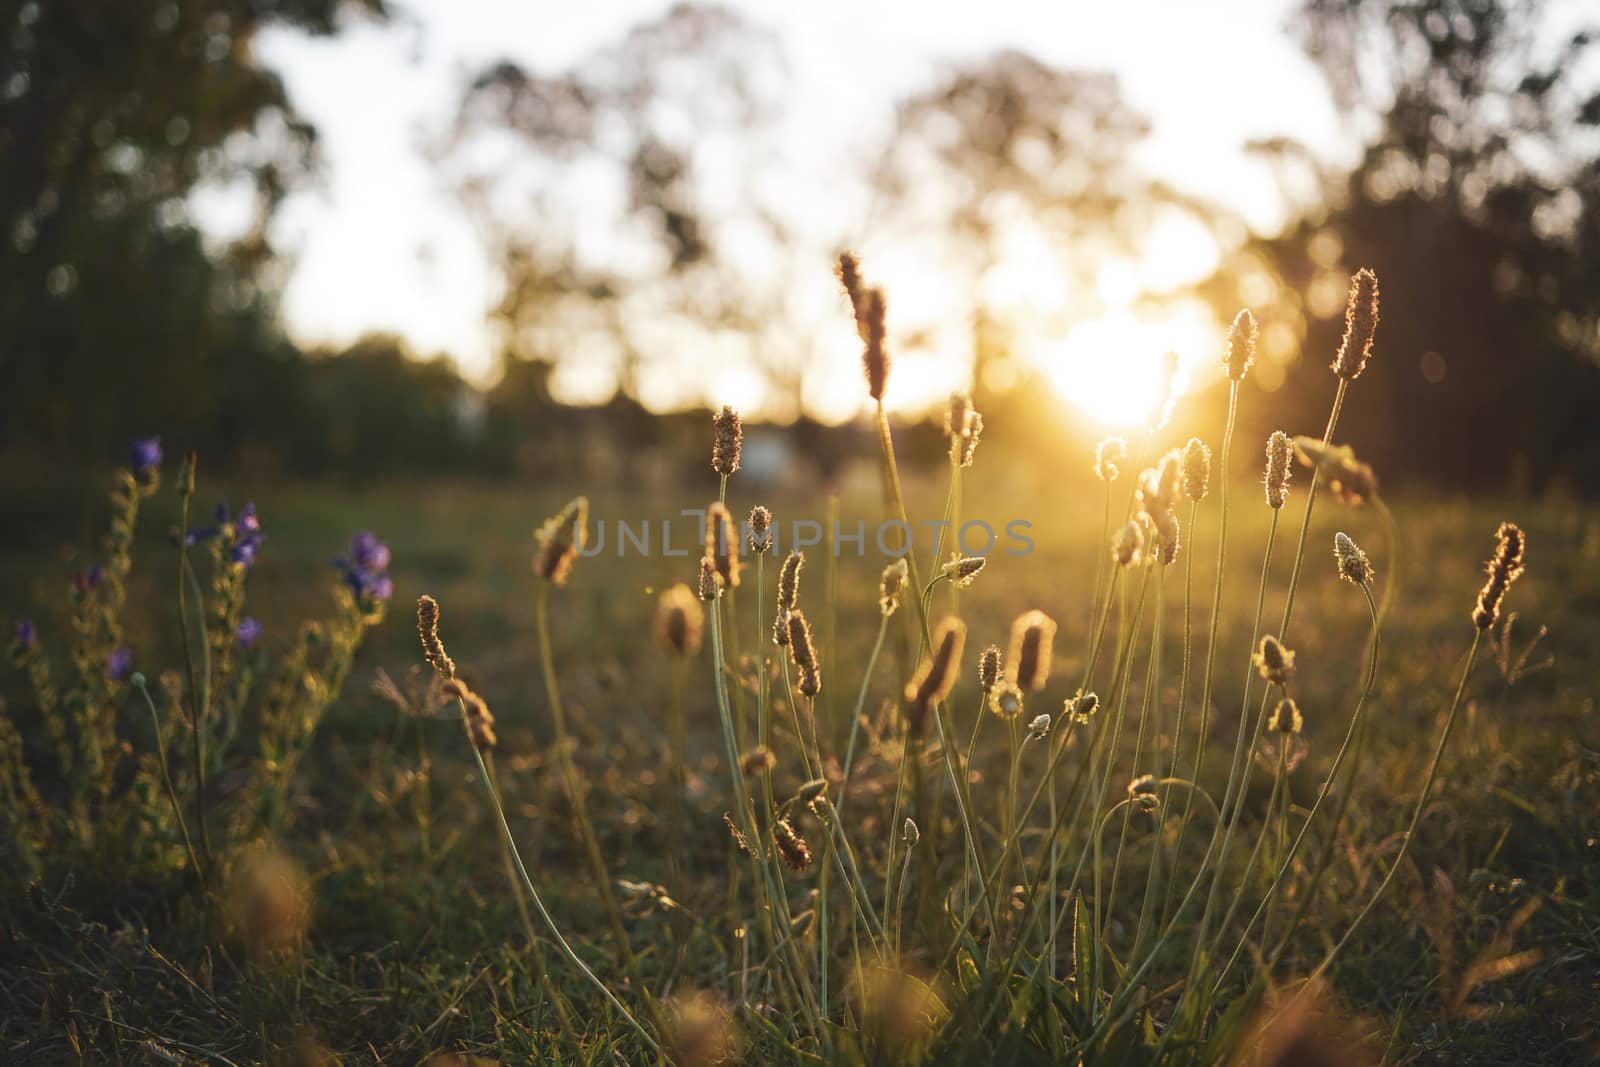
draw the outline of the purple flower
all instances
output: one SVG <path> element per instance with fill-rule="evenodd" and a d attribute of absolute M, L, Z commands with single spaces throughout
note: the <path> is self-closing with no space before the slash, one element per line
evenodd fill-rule
<path fill-rule="evenodd" d="M 160 436 L 153 436 L 134 440 L 130 450 L 130 465 L 135 473 L 142 476 L 150 474 L 159 468 L 163 458 Z"/>
<path fill-rule="evenodd" d="M 251 566 L 255 561 L 264 539 L 259 518 L 254 503 L 247 503 L 235 519 L 231 517 L 225 500 L 219 502 L 214 511 L 216 526 L 193 528 L 184 534 L 185 543 L 191 546 L 223 535 L 231 530 L 231 536 L 235 539 L 227 553 L 229 562 L 247 567 Z"/>
<path fill-rule="evenodd" d="M 127 647 L 120 647 L 113 650 L 108 658 L 107 669 L 109 677 L 115 681 L 125 681 L 133 672 L 133 653 Z"/>
<path fill-rule="evenodd" d="M 104 577 L 103 567 L 99 564 L 95 564 L 86 570 L 78 572 L 74 578 L 74 583 L 79 593 L 86 593 L 100 585 Z"/>
<path fill-rule="evenodd" d="M 249 534 L 239 540 L 232 548 L 229 553 L 229 561 L 249 568 L 254 562 L 263 540 L 263 535 L 258 532 Z"/>
<path fill-rule="evenodd" d="M 23 649 L 31 649 L 37 642 L 37 628 L 32 619 L 24 619 L 17 622 L 15 629 L 15 641 L 18 648 Z"/>
<path fill-rule="evenodd" d="M 192 546 L 215 537 L 220 533 L 220 527 L 203 527 L 191 529 L 184 534 L 185 545 Z"/>
<path fill-rule="evenodd" d="M 369 531 L 357 533 L 352 539 L 350 549 L 350 561 L 356 567 L 374 573 L 380 573 L 387 570 L 390 562 L 390 548 Z"/>
<path fill-rule="evenodd" d="M 386 573 L 391 559 L 390 548 L 370 532 L 360 532 L 352 538 L 348 555 L 334 561 L 334 565 L 341 570 L 344 581 L 360 600 L 387 601 L 393 595 L 392 581 Z"/>
<path fill-rule="evenodd" d="M 246 616 L 239 620 L 235 630 L 235 639 L 242 649 L 252 649 L 262 637 L 263 628 L 254 618 Z"/>
<path fill-rule="evenodd" d="M 254 502 L 248 502 L 239 514 L 236 524 L 236 529 L 247 533 L 258 533 L 261 529 Z"/>

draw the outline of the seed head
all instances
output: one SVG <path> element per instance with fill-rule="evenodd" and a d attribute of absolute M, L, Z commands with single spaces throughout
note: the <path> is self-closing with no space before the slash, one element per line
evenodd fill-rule
<path fill-rule="evenodd" d="M 703 601 L 711 601 L 720 597 L 722 591 L 721 580 L 717 573 L 714 562 L 709 558 L 704 556 L 700 559 L 698 582 L 698 598 Z"/>
<path fill-rule="evenodd" d="M 951 560 L 942 566 L 943 572 L 948 575 L 952 584 L 958 588 L 964 588 L 971 585 L 977 575 L 986 566 L 986 556 L 961 557 L 953 555 Z"/>
<path fill-rule="evenodd" d="M 1030 723 L 1028 729 L 1028 740 L 1041 740 L 1048 735 L 1052 722 L 1051 716 L 1047 713 L 1042 713 L 1034 718 Z"/>
<path fill-rule="evenodd" d="M 794 609 L 797 601 L 799 576 L 804 565 L 805 557 L 802 551 L 794 548 L 786 557 L 780 570 L 777 600 L 778 607 L 785 611 Z"/>
<path fill-rule="evenodd" d="M 1365 586 L 1373 578 L 1374 570 L 1366 554 L 1344 532 L 1336 532 L 1334 546 L 1336 563 L 1341 578 L 1354 584 Z"/>
<path fill-rule="evenodd" d="M 1473 615 L 1474 624 L 1481 630 L 1489 629 L 1498 621 L 1501 603 L 1508 588 L 1523 573 L 1525 554 L 1525 533 L 1514 523 L 1502 522 L 1496 531 L 1497 547 L 1486 567 L 1488 578 L 1479 595 Z"/>
<path fill-rule="evenodd" d="M 533 565 L 534 572 L 541 578 L 557 586 L 564 585 L 576 560 L 586 543 L 587 531 L 588 501 L 586 497 L 580 496 L 570 501 L 560 512 L 545 521 L 535 535 L 538 548 Z"/>
<path fill-rule="evenodd" d="M 913 819 L 907 817 L 903 823 L 902 841 L 907 848 L 914 848 L 920 841 L 920 832 L 917 825 Z"/>
<path fill-rule="evenodd" d="M 738 851 L 747 855 L 752 854 L 748 838 L 735 824 L 729 812 L 724 812 L 723 820 Z"/>
<path fill-rule="evenodd" d="M 992 689 L 1000 677 L 1002 661 L 1001 649 L 996 645 L 990 645 L 981 653 L 979 662 L 978 675 L 981 690 L 986 693 Z"/>
<path fill-rule="evenodd" d="M 1230 328 L 1223 361 L 1227 369 L 1228 376 L 1235 382 L 1242 381 L 1254 361 L 1258 332 L 1256 320 L 1247 307 L 1238 312 Z"/>
<path fill-rule="evenodd" d="M 1378 494 L 1378 481 L 1371 466 L 1358 460 L 1350 446 L 1324 446 L 1315 438 L 1297 435 L 1293 440 L 1296 457 L 1306 466 L 1315 468 L 1330 490 L 1342 503 L 1353 507 L 1360 506 Z"/>
<path fill-rule="evenodd" d="M 699 601 L 686 584 L 679 582 L 663 591 L 658 600 L 655 622 L 656 637 L 662 648 L 675 655 L 686 656 L 696 653 L 702 644 L 704 613 Z"/>
<path fill-rule="evenodd" d="M 884 567 L 880 577 L 879 602 L 881 615 L 886 618 L 894 614 L 899 606 L 902 594 L 908 580 L 908 565 L 903 556 Z"/>
<path fill-rule="evenodd" d="M 714 471 L 725 478 L 740 469 L 742 445 L 742 422 L 737 412 L 725 404 L 713 417 L 714 433 L 711 466 Z"/>
<path fill-rule="evenodd" d="M 794 802 L 803 807 L 809 808 L 815 811 L 817 803 L 825 794 L 829 784 L 827 778 L 816 778 L 806 782 L 796 791 Z"/>
<path fill-rule="evenodd" d="M 871 398 L 881 404 L 885 391 L 890 361 L 885 348 L 886 322 L 886 306 L 883 291 L 875 287 L 867 291 L 865 299 L 866 333 L 864 338 L 863 365 Z"/>
<path fill-rule="evenodd" d="M 1278 639 L 1271 635 L 1263 635 L 1252 659 L 1261 677 L 1270 683 L 1285 687 L 1295 672 L 1295 653 L 1282 645 Z"/>
<path fill-rule="evenodd" d="M 1093 470 L 1097 477 L 1106 482 L 1114 481 L 1120 476 L 1121 465 L 1127 459 L 1127 445 L 1125 440 L 1119 437 L 1108 437 L 1101 441 L 1097 447 L 1096 460 Z"/>
<path fill-rule="evenodd" d="M 868 330 L 865 316 L 866 298 L 858 258 L 851 251 L 841 251 L 836 262 L 836 272 L 842 287 L 850 302 L 858 334 L 862 341 L 866 341 Z"/>
<path fill-rule="evenodd" d="M 1113 536 L 1111 550 L 1112 557 L 1119 566 L 1130 566 L 1140 560 L 1144 543 L 1143 530 L 1138 522 L 1130 520 Z"/>
<path fill-rule="evenodd" d="M 776 758 L 771 749 L 764 745 L 760 745 L 743 754 L 740 759 L 740 769 L 742 774 L 747 777 L 752 777 L 771 770 L 775 766 Z"/>
<path fill-rule="evenodd" d="M 1270 732 L 1278 732 L 1288 734 L 1301 734 L 1303 727 L 1303 716 L 1296 702 L 1291 698 L 1285 697 L 1275 706 L 1266 723 L 1266 729 Z"/>
<path fill-rule="evenodd" d="M 722 502 L 714 502 L 707 508 L 705 535 L 705 557 L 712 561 L 723 589 L 737 588 L 740 579 L 739 540 L 731 513 Z"/>
<path fill-rule="evenodd" d="M 1370 356 L 1379 317 L 1379 298 L 1378 283 L 1375 273 L 1367 268 L 1361 268 L 1352 278 L 1347 301 L 1344 333 L 1339 350 L 1331 366 L 1336 375 L 1347 380 L 1353 380 L 1361 374 Z"/>
<path fill-rule="evenodd" d="M 945 418 L 945 429 L 949 444 L 949 454 L 953 463 L 961 467 L 972 466 L 976 448 L 984 427 L 983 417 L 973 406 L 970 398 L 964 394 L 952 394 Z"/>
<path fill-rule="evenodd" d="M 773 539 L 771 527 L 773 518 L 770 510 L 758 504 L 751 510 L 747 524 L 747 545 L 752 554 L 764 553 L 772 547 Z"/>
<path fill-rule="evenodd" d="M 952 617 L 944 620 L 935 636 L 934 651 L 930 661 L 923 666 L 906 690 L 908 728 L 914 736 L 922 736 L 934 706 L 945 699 L 953 689 L 959 673 L 959 663 L 966 635 L 966 625 L 958 618 Z"/>
<path fill-rule="evenodd" d="M 450 679 L 455 676 L 456 666 L 447 653 L 438 634 L 438 626 L 440 611 L 438 603 L 430 596 L 424 595 L 418 598 L 417 609 L 418 627 L 425 659 L 443 679 Z"/>
<path fill-rule="evenodd" d="M 1175 513 L 1169 509 L 1152 520 L 1152 526 L 1155 536 L 1158 557 L 1163 564 L 1170 565 L 1176 560 L 1180 546 L 1180 525 Z"/>
<path fill-rule="evenodd" d="M 1150 795 L 1156 793 L 1157 783 L 1153 774 L 1144 774 L 1133 779 L 1127 787 L 1127 793 L 1130 798 L 1146 795 Z"/>
<path fill-rule="evenodd" d="M 988 707 L 991 713 L 1004 720 L 1012 720 L 1022 712 L 1025 698 L 1023 690 L 1015 684 L 1007 680 L 1002 680 L 989 692 Z"/>
<path fill-rule="evenodd" d="M 1086 693 L 1080 690 L 1075 696 L 1066 700 L 1064 704 L 1063 713 L 1079 724 L 1085 724 L 1098 709 L 1099 701 L 1097 694 L 1090 692 Z"/>
<path fill-rule="evenodd" d="M 782 819 L 773 824 L 774 842 L 779 855 L 784 864 L 797 873 L 803 873 L 808 870 L 812 862 L 812 854 L 806 842 L 795 830 L 789 819 Z"/>
<path fill-rule="evenodd" d="M 1006 678 L 1024 691 L 1036 691 L 1044 687 L 1048 680 L 1052 664 L 1053 644 L 1057 629 L 1055 621 L 1041 611 L 1033 610 L 1018 617 L 1012 626 Z"/>
<path fill-rule="evenodd" d="M 1289 464 L 1291 440 L 1282 430 L 1271 433 L 1266 446 L 1266 467 L 1264 481 L 1267 503 L 1275 510 L 1281 508 L 1287 500 L 1289 482 L 1291 473 Z"/>
<path fill-rule="evenodd" d="M 472 691 L 465 695 L 463 703 L 466 724 L 474 744 L 481 748 L 494 748 L 497 744 L 497 737 L 494 727 L 495 719 L 489 707 L 482 697 Z"/>
<path fill-rule="evenodd" d="M 789 613 L 787 622 L 788 640 L 792 659 L 799 674 L 799 688 L 802 694 L 808 697 L 814 697 L 819 693 L 821 682 L 820 666 L 816 653 L 811 629 L 803 611 L 795 610 Z"/>
<path fill-rule="evenodd" d="M 1183 451 L 1181 463 L 1185 493 L 1192 502 L 1198 503 L 1207 495 L 1209 479 L 1211 454 L 1208 446 L 1198 438 L 1190 438 Z"/>

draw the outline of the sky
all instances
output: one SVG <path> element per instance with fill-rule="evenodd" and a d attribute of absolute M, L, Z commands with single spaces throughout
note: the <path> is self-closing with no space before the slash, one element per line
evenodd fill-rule
<path fill-rule="evenodd" d="M 470 379 L 486 385 L 495 373 L 495 340 L 485 316 L 497 293 L 496 275 L 469 221 L 427 156 L 426 145 L 449 123 L 467 79 L 486 64 L 506 58 L 547 73 L 564 69 L 670 6 L 658 0 L 616 0 L 578 5 L 529 0 L 400 0 L 389 24 L 357 21 L 334 39 L 314 39 L 286 30 L 270 30 L 256 42 L 262 61 L 283 75 L 293 104 L 321 131 L 324 168 L 317 185 L 293 194 L 275 222 L 277 244 L 294 258 L 283 307 L 290 332 L 302 344 L 342 344 L 372 330 L 398 332 L 423 354 L 447 353 Z M 1015 47 L 1057 66 L 1114 72 L 1129 103 L 1152 121 L 1153 131 L 1138 157 L 1153 174 L 1188 192 L 1220 201 L 1263 230 L 1281 222 L 1282 208 L 1266 172 L 1244 158 L 1243 145 L 1251 139 L 1289 135 L 1333 158 L 1349 151 L 1348 137 L 1313 66 L 1285 32 L 1286 0 L 1096 3 L 1056 0 L 966 2 L 819 0 L 797 5 L 735 0 L 729 6 L 776 31 L 792 67 L 795 106 L 819 146 L 863 143 L 888 131 L 894 99 L 931 83 L 953 62 Z M 1124 281 L 1131 290 L 1178 283 L 1206 269 L 1206 256 L 1164 256 L 1181 266 Z M 203 224 L 224 237 L 231 222 L 224 197 L 207 204 L 203 196 L 196 207 Z M 581 395 L 605 385 L 574 379 L 569 391 Z M 1085 338 L 1102 339 L 1115 326 L 1100 323 Z M 1055 377 L 1072 388 L 1066 364 Z"/>

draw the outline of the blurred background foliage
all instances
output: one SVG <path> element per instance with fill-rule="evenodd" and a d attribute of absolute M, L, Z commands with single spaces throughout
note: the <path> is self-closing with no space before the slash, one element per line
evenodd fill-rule
<path fill-rule="evenodd" d="M 798 448 L 828 474 L 836 465 L 810 412 L 805 372 L 822 320 L 843 311 L 796 306 L 784 279 L 824 269 L 840 244 L 898 234 L 969 278 L 955 310 L 973 365 L 974 390 L 1000 445 L 1037 438 L 1063 419 L 1007 360 L 1014 328 L 983 283 L 1019 217 L 1041 234 L 1073 284 L 1055 329 L 1104 312 L 1089 270 L 1106 254 L 1137 248 L 1163 211 L 1200 217 L 1224 251 L 1216 273 L 1193 288 L 1145 299 L 1203 298 L 1223 323 L 1244 304 L 1290 353 L 1271 402 L 1242 409 L 1293 432 L 1315 432 L 1332 388 L 1323 365 L 1337 343 L 1345 280 L 1354 266 L 1374 266 L 1386 292 L 1380 350 L 1344 431 L 1387 478 L 1457 490 L 1600 490 L 1600 196 L 1600 49 L 1588 28 L 1550 17 L 1551 4 L 1505 0 L 1306 0 L 1289 26 L 1364 135 L 1354 168 L 1335 168 L 1290 140 L 1255 145 L 1297 212 L 1280 233 L 1261 235 L 1217 204 L 1198 203 L 1142 174 L 1133 157 L 1147 124 L 1109 74 L 1057 69 L 1014 51 L 965 62 L 897 105 L 891 135 L 842 182 L 840 225 L 824 233 L 786 212 L 774 129 L 787 97 L 781 42 L 743 17 L 715 6 L 679 6 L 562 73 L 496 62 L 472 76 L 430 154 L 500 266 L 505 288 L 491 312 L 502 342 L 499 381 L 485 391 L 393 336 L 369 336 L 341 350 L 305 350 L 288 339 L 276 305 L 290 263 L 267 237 L 280 203 L 319 174 L 318 135 L 251 47 L 263 28 L 286 24 L 320 36 L 391 15 L 381 0 L 221 0 L 205 3 L 11 0 L 0 19 L 0 450 L 53 463 L 105 460 L 133 433 L 162 431 L 170 447 L 198 447 L 212 464 L 267 474 L 368 478 L 444 473 L 498 475 L 617 455 L 616 477 L 651 477 L 704 413 L 660 420 L 645 406 L 675 347 L 740 337 Z M 628 255 L 594 256 L 569 224 L 571 187 L 601 174 L 620 192 L 604 208 Z M 622 367 L 617 394 L 600 407 L 565 407 L 551 396 L 551 374 L 600 350 Z M 203 187 L 248 191 L 250 225 L 229 244 L 205 237 L 190 218 L 189 197 Z M 697 146 L 732 145 L 716 169 L 693 165 Z M 895 339 L 905 358 L 935 341 L 913 335 Z"/>

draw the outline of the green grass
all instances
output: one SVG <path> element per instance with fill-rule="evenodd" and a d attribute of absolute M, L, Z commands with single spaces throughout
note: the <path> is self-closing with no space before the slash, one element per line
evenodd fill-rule
<path fill-rule="evenodd" d="M 324 485 L 211 485 L 202 471 L 200 499 L 256 500 L 269 535 L 246 606 L 281 649 L 300 618 L 329 611 L 330 561 L 356 529 L 376 529 L 394 548 L 395 601 L 389 618 L 369 637 L 297 776 L 280 846 L 307 871 L 314 908 L 302 957 L 254 963 L 238 938 L 207 927 L 183 881 L 84 869 L 23 889 L 5 879 L 8 940 L 0 948 L 0 1057 L 10 1062 L 262 1062 L 306 1038 L 357 1062 L 412 1063 L 445 1049 L 513 1062 L 632 1061 L 639 1047 L 582 977 L 546 946 L 552 981 L 573 1004 L 578 1044 L 565 1038 L 526 947 L 489 809 L 452 705 L 405 713 L 371 691 L 378 669 L 417 693 L 426 686 L 409 606 L 424 591 L 440 599 L 447 648 L 499 718 L 498 770 L 511 825 L 542 897 L 581 956 L 620 989 L 623 972 L 567 809 L 535 647 L 531 530 L 575 491 L 589 492 L 594 518 L 660 519 L 713 500 L 717 485 L 610 489 L 569 481 L 536 487 L 403 484 L 356 490 Z M 1328 975 L 1355 1033 L 1372 1038 L 1391 1062 L 1576 1063 L 1600 1046 L 1600 755 L 1592 650 L 1600 639 L 1600 512 L 1563 501 L 1470 501 L 1401 493 L 1391 503 L 1405 538 L 1401 598 L 1386 628 L 1365 759 L 1333 863 L 1277 978 L 1308 974 L 1380 878 L 1404 827 L 1473 630 L 1468 618 L 1497 522 L 1514 518 L 1530 535 L 1528 574 L 1510 593 L 1516 645 L 1549 627 L 1533 658 L 1555 664 L 1508 686 L 1489 651 L 1480 658 L 1427 815 L 1397 881 Z M 550 601 L 555 661 L 595 826 L 612 878 L 665 886 L 671 900 L 631 899 L 628 924 L 642 970 L 658 996 L 705 989 L 731 1000 L 764 982 L 732 926 L 751 907 L 748 875 L 729 883 L 728 781 L 705 644 L 688 687 L 688 789 L 677 798 L 660 772 L 672 686 L 668 660 L 650 637 L 656 591 L 679 579 L 693 584 L 696 552 L 680 517 L 674 545 L 689 556 L 614 556 L 583 560 Z M 965 482 L 964 515 L 1032 521 L 1035 553 L 995 557 L 959 602 L 969 630 L 963 677 L 949 708 L 964 744 L 978 700 L 972 670 L 982 646 L 1005 642 L 1013 616 L 1038 606 L 1060 622 L 1052 684 L 1029 708 L 1056 711 L 1082 672 L 1100 530 L 1100 490 L 1076 455 L 1054 470 Z M 1294 801 L 1307 805 L 1341 736 L 1361 680 L 1368 610 L 1358 590 L 1335 579 L 1332 532 L 1345 529 L 1390 579 L 1390 554 L 1371 510 L 1348 511 L 1324 495 L 1317 504 L 1291 633 L 1310 757 L 1293 778 Z M 47 640 L 60 636 L 62 593 L 104 519 L 104 503 L 84 489 L 19 478 L 0 489 L 11 524 L 0 560 L 0 613 L 37 616 Z M 827 655 L 818 712 L 825 753 L 842 758 L 850 710 L 877 628 L 877 558 L 869 537 L 866 557 L 840 560 L 836 610 L 825 611 L 820 553 L 805 573 L 802 596 Z M 1241 444 L 1230 518 L 1229 570 L 1205 785 L 1220 798 L 1235 730 L 1267 507 L 1244 481 L 1255 452 Z M 146 673 L 177 666 L 173 493 L 150 501 L 129 589 L 128 637 Z M 850 837 L 877 892 L 895 791 L 897 745 L 884 742 L 861 753 L 848 813 Z M 1009 761 L 1002 730 L 987 725 L 970 790 L 981 837 L 998 826 Z M 735 475 L 728 488 L 735 514 L 764 502 L 783 520 L 826 516 L 825 492 L 753 492 Z M 874 721 L 915 667 L 915 650 L 895 626 L 865 705 Z M 1181 585 L 1171 572 L 1158 702 L 1169 724 L 1181 658 Z M 1035 1038 L 1000 1018 L 991 1042 L 949 1049 L 951 1059 L 1043 1059 Z M 1303 469 L 1280 532 L 1265 618 L 1280 613 L 1305 482 Z M 1197 630 L 1209 606 L 1216 520 L 1208 501 L 1194 543 Z M 786 711 L 773 713 L 779 798 L 805 780 Z M 755 618 L 751 568 L 737 606 L 741 651 L 766 647 L 771 618 Z M 781 1050 L 753 1015 L 739 1017 L 748 1062 L 768 1062 Z M 945 487 L 931 478 L 907 484 L 912 517 L 939 514 Z M 1270 773 L 1256 773 L 1243 812 L 1251 844 L 1268 800 Z M 840 514 L 875 524 L 882 507 L 873 491 L 845 493 Z M 908 904 L 907 925 L 939 923 L 937 894 Z M 27 722 L 21 680 L 13 671 L 0 686 Z M 821 862 L 788 885 L 795 898 L 817 880 Z M 933 837 L 958 840 L 949 804 Z M 1126 882 L 1143 891 L 1142 852 Z M 1012 467 L 980 452 L 978 471 Z M 946 869 L 959 878 L 960 850 L 949 848 Z M 768 613 L 778 559 L 767 560 Z M 1150 732 L 1164 753 L 1171 727 Z"/>

